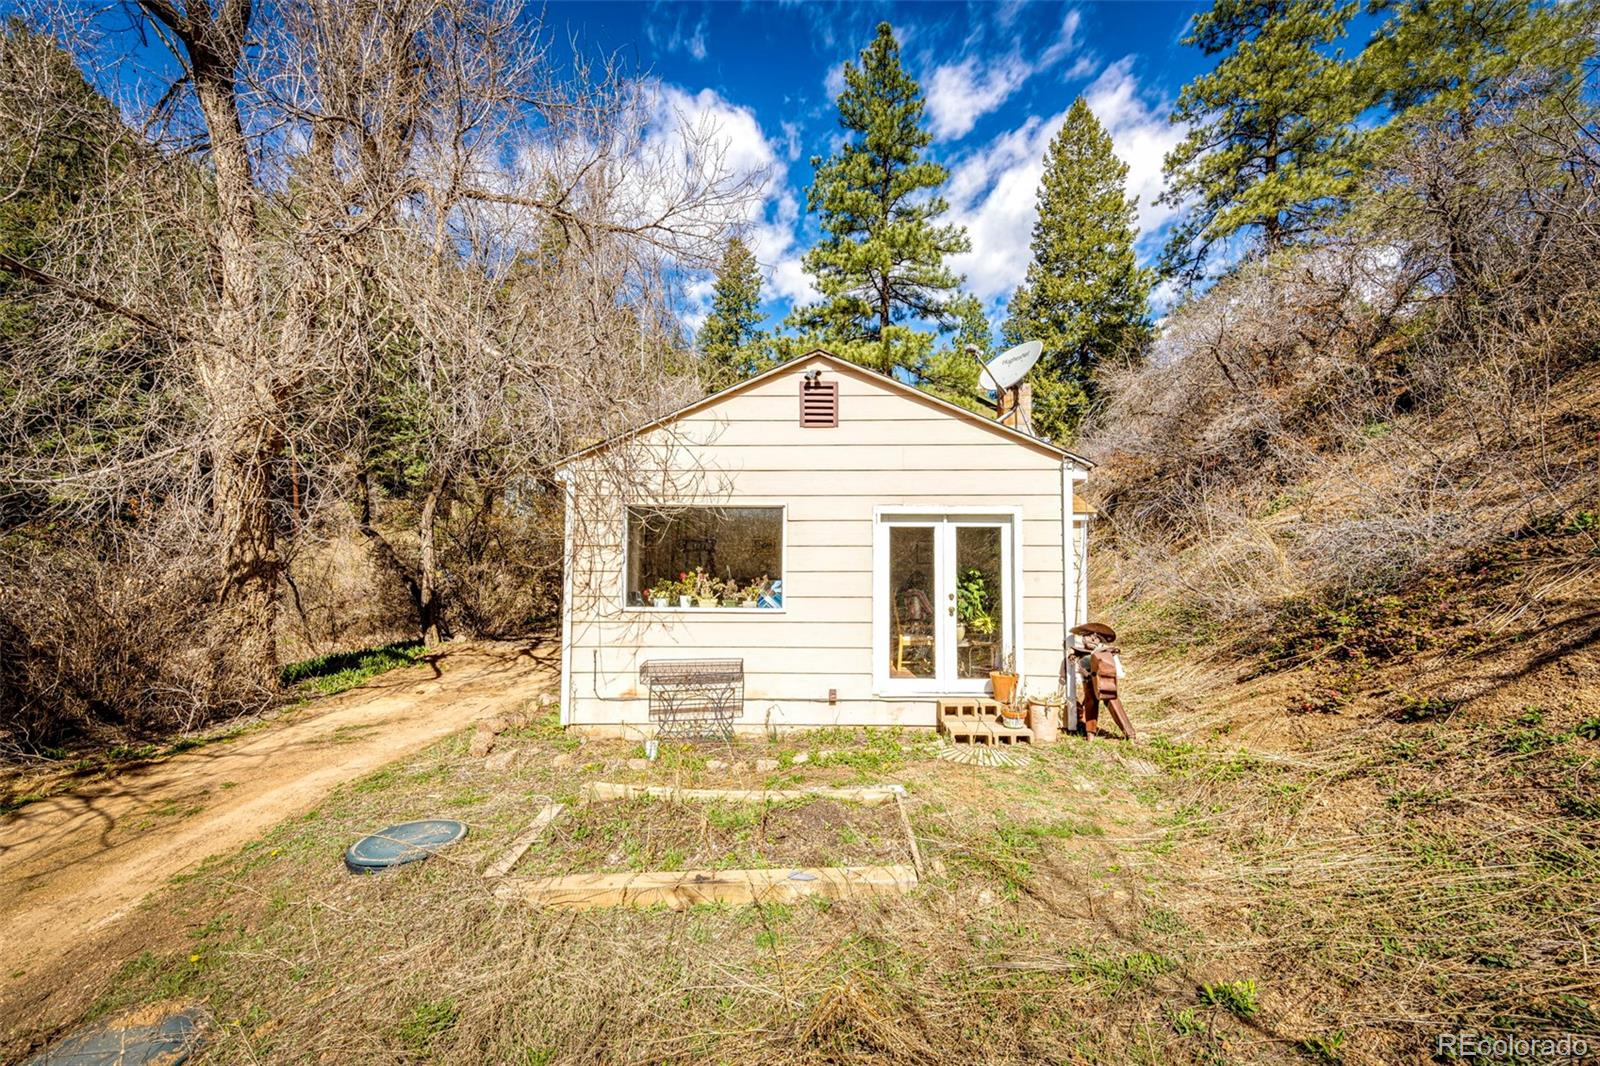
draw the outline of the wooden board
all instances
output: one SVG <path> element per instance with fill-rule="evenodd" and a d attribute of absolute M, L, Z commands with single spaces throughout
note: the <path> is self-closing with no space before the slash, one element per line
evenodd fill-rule
<path fill-rule="evenodd" d="M 649 797 L 684 802 L 707 802 L 776 803 L 818 798 L 834 799 L 874 806 L 892 802 L 903 789 L 899 785 L 824 787 L 778 790 L 694 789 L 595 782 L 585 784 L 582 795 L 585 802 L 592 802 Z"/>
<path fill-rule="evenodd" d="M 903 865 L 881 866 L 719 870 L 664 871 L 612 874 L 587 874 L 547 878 L 512 878 L 501 880 L 494 890 L 498 897 L 558 908 L 577 909 L 623 906 L 680 909 L 711 903 L 746 904 L 760 902 L 790 902 L 807 897 L 847 899 L 909 892 L 919 882 L 914 868 Z"/>
<path fill-rule="evenodd" d="M 506 852 L 485 869 L 482 876 L 486 878 L 499 878 L 505 876 L 551 824 L 565 809 L 564 805 L 559 803 L 550 803 L 542 808 L 528 828 L 514 840 Z"/>

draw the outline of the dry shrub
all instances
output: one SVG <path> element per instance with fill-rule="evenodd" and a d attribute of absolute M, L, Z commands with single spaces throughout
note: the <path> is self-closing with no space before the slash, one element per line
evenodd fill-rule
<path fill-rule="evenodd" d="M 1420 568 L 1445 563 L 1540 516 L 1586 505 L 1599 408 L 1587 401 L 1600 307 L 1600 204 L 1591 181 L 1571 181 L 1573 172 L 1595 173 L 1596 146 L 1578 120 L 1538 105 L 1490 106 L 1472 132 L 1424 127 L 1372 172 L 1346 220 L 1311 246 L 1247 265 L 1174 311 L 1146 364 L 1108 370 L 1101 380 L 1104 403 L 1081 446 L 1101 464 L 1091 483 L 1118 551 L 1128 557 L 1118 595 L 1163 601 L 1215 625 L 1241 616 L 1263 626 L 1306 597 L 1340 599 L 1392 587 Z"/>
<path fill-rule="evenodd" d="M 450 583 L 445 597 L 447 626 L 452 632 L 476 637 L 521 634 L 550 623 L 559 616 L 563 557 L 563 515 L 560 494 L 547 488 L 536 492 L 513 495 L 508 502 L 492 496 L 477 507 L 457 507 L 458 513 L 443 531 L 442 567 Z"/>
<path fill-rule="evenodd" d="M 188 731 L 221 718 L 261 708 L 275 697 L 257 678 L 232 666 L 226 651 L 227 633 L 216 612 L 217 573 L 195 560 L 205 556 L 142 540 L 93 545 L 75 540 L 46 544 L 12 535 L 3 547 L 5 581 L 0 586 L 0 633 L 6 649 L 0 667 L 0 759 L 35 753 L 84 736 L 102 742 Z"/>
<path fill-rule="evenodd" d="M 340 537 L 297 544 L 286 568 L 288 610 L 279 619 L 279 649 L 284 661 L 298 661 L 327 653 L 375 646 L 416 635 L 416 615 L 403 587 L 377 564 L 366 546 L 352 530 Z"/>

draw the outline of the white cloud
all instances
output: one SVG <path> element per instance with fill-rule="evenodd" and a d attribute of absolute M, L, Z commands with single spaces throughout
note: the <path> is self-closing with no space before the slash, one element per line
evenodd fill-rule
<path fill-rule="evenodd" d="M 769 188 L 782 182 L 784 168 L 773 145 L 767 140 L 752 109 L 732 103 L 708 87 L 694 94 L 678 86 L 661 85 L 657 93 L 655 114 L 652 123 L 652 140 L 686 145 L 703 140 L 725 170 L 742 177 L 769 176 Z"/>
<path fill-rule="evenodd" d="M 1085 91 L 1085 102 L 1111 135 L 1118 155 L 1129 167 L 1127 186 L 1129 193 L 1139 196 L 1138 222 L 1142 235 L 1154 237 L 1177 213 L 1174 207 L 1155 203 L 1163 187 L 1162 165 L 1165 157 L 1182 138 L 1183 130 L 1169 122 L 1165 108 L 1151 107 L 1132 72 L 1134 57 L 1129 56 L 1109 65 Z"/>
<path fill-rule="evenodd" d="M 843 93 L 846 87 L 846 81 L 844 71 L 847 61 L 840 61 L 829 68 L 824 78 L 824 87 L 830 101 L 835 100 Z"/>
<path fill-rule="evenodd" d="M 792 162 L 800 158 L 802 147 L 801 137 L 802 131 L 799 122 L 784 121 L 779 124 L 785 139 L 785 150 L 786 158 Z"/>
<path fill-rule="evenodd" d="M 946 194 L 951 206 L 950 219 L 965 226 L 972 245 L 971 251 L 952 258 L 951 267 L 966 275 L 969 289 L 985 302 L 1009 295 L 1025 274 L 1038 185 L 1042 175 L 1044 150 L 1064 117 L 1064 113 L 1045 120 L 1030 116 L 1021 127 L 1001 134 L 954 166 Z"/>
<path fill-rule="evenodd" d="M 802 271 L 795 232 L 801 210 L 793 192 L 788 189 L 786 156 L 798 146 L 798 130 L 784 129 L 785 143 L 777 145 L 765 135 L 752 109 L 733 103 L 708 87 L 695 93 L 677 86 L 661 85 L 658 94 L 651 139 L 668 147 L 704 142 L 717 163 L 730 175 L 765 181 L 763 197 L 741 217 L 728 219 L 742 230 L 763 270 L 764 297 L 798 301 L 815 299 L 810 277 Z M 685 291 L 690 307 L 685 319 L 694 329 L 704 320 L 711 293 L 712 278 L 707 273 L 687 281 Z"/>
<path fill-rule="evenodd" d="M 1030 116 L 1021 126 L 1001 134 L 965 156 L 953 168 L 946 194 L 951 206 L 950 219 L 965 226 L 972 243 L 971 252 L 952 258 L 951 267 L 967 275 L 969 289 L 986 302 L 1005 297 L 1024 279 L 1045 152 L 1067 115 L 1065 110 L 1047 118 Z M 1132 71 L 1131 57 L 1109 65 L 1085 92 L 1085 100 L 1112 137 L 1117 155 L 1129 166 L 1128 191 L 1140 197 L 1138 221 L 1143 235 L 1153 238 L 1175 213 L 1171 207 L 1154 203 L 1161 188 L 1161 160 L 1182 134 L 1169 125 L 1164 111 L 1147 102 Z"/>
<path fill-rule="evenodd" d="M 927 107 L 931 120 L 931 131 L 936 139 L 944 140 L 962 137 L 971 130 L 979 118 L 995 110 L 1023 84 L 1033 70 L 1014 53 L 1007 59 L 986 67 L 975 57 L 969 57 L 958 63 L 938 66 L 930 75 L 925 86 Z"/>
<path fill-rule="evenodd" d="M 811 302 L 819 297 L 812 278 L 803 269 L 800 250 L 795 237 L 795 228 L 800 216 L 799 203 L 793 194 L 787 192 L 780 196 L 766 217 L 751 225 L 746 236 L 758 261 L 763 267 L 765 296 L 769 299 L 776 298 L 795 304 Z"/>
<path fill-rule="evenodd" d="M 680 11 L 670 25 L 657 19 L 660 9 L 655 7 L 645 22 L 645 35 L 651 44 L 667 52 L 685 52 L 697 61 L 703 61 L 708 53 L 706 36 L 709 18 L 704 12 L 691 29 L 686 27 L 683 15 Z"/>
<path fill-rule="evenodd" d="M 1081 12 L 1077 9 L 1069 9 L 1065 14 L 1056 38 L 1040 55 L 1037 65 L 1040 69 L 1052 67 L 1069 53 L 1078 50 L 1078 36 L 1081 25 Z"/>
<path fill-rule="evenodd" d="M 1023 51 L 1015 45 L 1004 55 L 994 58 L 980 52 L 936 67 L 926 76 L 924 86 L 932 133 L 937 140 L 959 139 L 967 134 L 982 117 L 998 109 L 1033 75 L 1053 68 L 1069 55 L 1079 52 L 1080 11 L 1069 8 L 1055 38 L 1036 58 L 1025 58 Z M 1095 60 L 1084 52 L 1071 67 L 1061 75 L 1062 80 L 1082 78 L 1092 71 Z M 969 44 L 978 46 L 983 35 L 975 34 Z"/>

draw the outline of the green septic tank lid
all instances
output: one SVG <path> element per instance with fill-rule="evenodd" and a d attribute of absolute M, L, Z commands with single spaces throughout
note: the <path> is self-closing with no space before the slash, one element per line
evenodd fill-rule
<path fill-rule="evenodd" d="M 344 856 L 345 865 L 353 872 L 369 873 L 428 858 L 438 848 L 457 842 L 467 835 L 468 827 L 459 821 L 440 819 L 426 819 L 394 825 L 359 840 L 347 850 Z"/>
<path fill-rule="evenodd" d="M 50 1048 L 24 1061 L 23 1066 L 172 1066 L 186 1062 L 200 1046 L 209 1021 L 200 1007 L 191 1007 L 138 1024 L 151 1015 L 148 1007 L 117 1020 L 103 1022 L 78 1032 Z"/>

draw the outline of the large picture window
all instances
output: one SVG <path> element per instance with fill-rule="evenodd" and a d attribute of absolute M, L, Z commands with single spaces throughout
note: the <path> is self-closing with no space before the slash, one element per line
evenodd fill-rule
<path fill-rule="evenodd" d="M 627 512 L 628 557 L 626 603 L 635 607 L 769 609 L 783 606 L 783 507 L 689 506 L 662 508 L 630 507 Z"/>

